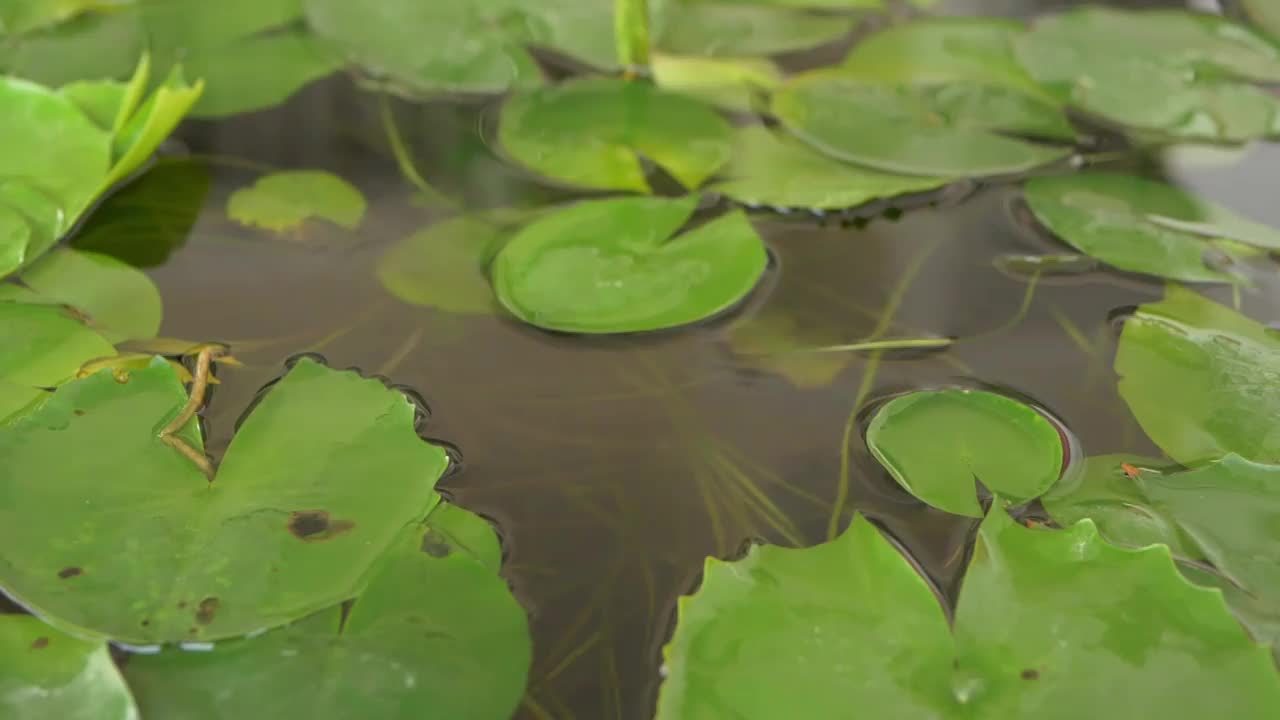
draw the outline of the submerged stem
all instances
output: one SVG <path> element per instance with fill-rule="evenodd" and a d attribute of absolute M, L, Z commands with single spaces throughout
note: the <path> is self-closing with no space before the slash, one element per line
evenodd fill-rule
<path fill-rule="evenodd" d="M 903 339 L 871 340 L 838 345 L 791 349 L 775 353 L 767 353 L 772 355 L 791 354 L 880 351 L 920 349 L 936 349 L 950 347 L 956 341 L 950 338 L 907 338 Z"/>
<path fill-rule="evenodd" d="M 390 149 L 403 176 L 420 191 L 429 205 L 452 209 L 457 209 L 457 202 L 432 186 L 419 172 L 412 158 L 394 117 L 391 105 L 386 94 L 379 94 L 379 114 Z"/>

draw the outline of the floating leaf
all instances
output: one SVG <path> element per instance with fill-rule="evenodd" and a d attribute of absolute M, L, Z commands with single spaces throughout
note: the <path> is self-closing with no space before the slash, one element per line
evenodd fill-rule
<path fill-rule="evenodd" d="M 804 550 L 758 547 L 734 564 L 709 559 L 700 591 L 681 600 L 675 636 L 664 651 L 666 674 L 659 699 L 658 720 L 732 717 L 750 720 L 790 717 L 798 707 L 813 717 L 838 717 L 855 707 L 860 715 L 889 718 L 1066 717 L 1079 714 L 1106 720 L 1135 717 L 1267 717 L 1280 711 L 1280 684 L 1265 650 L 1249 641 L 1225 608 L 1218 592 L 1192 586 L 1178 575 L 1165 548 L 1125 551 L 1102 543 L 1088 521 L 1061 532 L 1029 531 L 997 509 L 986 518 L 960 595 L 953 634 L 928 585 L 870 524 L 860 518 L 836 541 Z"/>
<path fill-rule="evenodd" d="M 822 70 L 795 76 L 773 97 L 772 111 L 794 135 L 834 158 L 896 173 L 953 176 L 1006 174 L 1026 171 L 1068 156 L 1070 150 L 1015 139 L 1011 133 L 1053 137 L 1061 131 L 1060 110 L 1040 100 L 1003 87 L 962 83 L 919 84 L 887 82 L 846 74 L 839 70 Z"/>
<path fill-rule="evenodd" d="M 492 272 L 494 289 L 503 305 L 520 319 L 539 328 L 578 333 L 625 333 L 676 327 L 711 317 L 737 304 L 753 289 L 768 263 L 763 243 L 742 212 L 732 212 L 675 237 L 697 207 L 698 196 L 676 199 L 638 197 L 583 202 L 535 221 L 513 237 L 496 257 Z"/>
<path fill-rule="evenodd" d="M 0 562 L 0 584 L 9 595 L 60 628 L 137 645 L 234 637 L 286 623 L 354 596 L 402 530 L 435 503 L 434 485 L 448 464 L 445 450 L 423 442 L 414 432 L 414 407 L 403 395 L 377 382 L 302 359 L 266 394 L 240 426 L 211 482 L 187 455 L 200 450 L 199 430 L 193 422 L 168 442 L 157 434 L 187 400 L 173 369 L 161 358 L 147 369 L 125 373 L 123 382 L 107 370 L 62 386 L 33 413 L 0 431 L 0 485 L 10 516 L 0 529 L 0 545 L 30 549 Z"/>
<path fill-rule="evenodd" d="M 137 13 L 127 6 L 106 12 L 82 14 L 64 23 L 15 37 L 5 38 L 0 44 L 0 73 L 16 76 L 49 86 L 56 87 L 83 80 L 126 79 L 135 67 L 146 46 L 145 33 Z"/>
<path fill-rule="evenodd" d="M 37 402 L 49 393 L 43 389 L 9 382 L 4 380 L 0 380 L 0 426 L 7 424 L 30 411 Z"/>
<path fill-rule="evenodd" d="M 0 614 L 0 715 L 10 720 L 137 720 L 137 708 L 104 643 L 84 641 L 65 634 L 28 615 Z"/>
<path fill-rule="evenodd" d="M 0 37 L 7 34 L 18 35 L 40 28 L 61 23 L 85 12 L 115 5 L 125 5 L 130 0 L 7 0 L 0 8 Z"/>
<path fill-rule="evenodd" d="M 325 171 L 287 171 L 273 173 L 262 177 L 251 187 L 238 190 L 229 197 L 227 212 L 231 218 L 247 226 L 256 226 L 279 232 L 294 229 L 310 218 L 321 218 L 350 230 L 356 229 L 362 220 L 366 209 L 366 201 L 361 192 L 345 180 Z"/>
<path fill-rule="evenodd" d="M 1248 220 L 1223 207 L 1195 197 L 1178 188 L 1138 177 L 1098 172 L 1033 178 L 1025 187 L 1025 198 L 1033 213 L 1051 232 L 1082 252 L 1119 269 L 1190 282 L 1240 282 L 1244 280 L 1231 267 L 1242 263 L 1244 258 L 1229 245 L 1211 241 L 1225 239 L 1271 249 L 1280 248 L 1280 231 Z"/>
<path fill-rule="evenodd" d="M 402 301 L 458 314 L 492 314 L 497 305 L 488 277 L 488 266 L 508 233 L 501 226 L 478 218 L 462 217 L 435 224 L 416 233 L 397 244 L 384 254 L 378 264 L 378 276 L 384 287 Z"/>
<path fill-rule="evenodd" d="M 1253 625 L 1270 645 L 1280 641 L 1280 626 L 1273 621 L 1280 617 L 1280 565 L 1271 551 L 1280 541 L 1280 467 L 1255 463 L 1233 454 L 1193 470 L 1164 473 L 1158 463 L 1135 467 L 1132 477 L 1114 463 L 1115 457 L 1092 458 L 1083 483 L 1058 490 L 1045 498 L 1045 506 L 1056 519 L 1091 517 L 1105 536 L 1132 545 L 1164 543 L 1183 557 L 1207 562 L 1269 614 L 1273 622 Z M 1242 594 L 1227 593 L 1228 602 L 1237 607 Z M 1248 622 L 1249 606 L 1244 604 L 1242 619 Z"/>
<path fill-rule="evenodd" d="M 645 83 L 609 78 L 592 78 L 532 91 L 511 98 L 502 110 L 499 138 L 504 150 L 516 161 L 548 177 L 574 185 L 592 188 L 649 192 L 649 187 L 638 154 L 654 162 L 687 188 L 697 188 L 730 158 L 730 128 L 726 122 L 708 107 L 680 95 L 664 93 Z"/>
<path fill-rule="evenodd" d="M 0 301 L 0 381 L 30 387 L 52 387 L 72 377 L 82 364 L 91 359 L 113 355 L 115 351 L 109 342 L 58 306 Z"/>
<path fill-rule="evenodd" d="M 679 55 L 730 57 L 769 55 L 803 50 L 836 41 L 851 31 L 857 21 L 847 18 L 809 14 L 785 8 L 705 2 L 671 2 L 658 13 L 655 46 L 663 52 Z"/>
<path fill-rule="evenodd" d="M 748 126 L 734 131 L 734 154 L 724 174 L 725 178 L 710 188 L 742 203 L 787 208 L 798 207 L 825 210 L 857 207 L 873 200 L 936 189 L 948 183 L 944 178 L 892 174 L 832 159 L 785 135 L 761 126 Z"/>
<path fill-rule="evenodd" d="M 70 249 L 60 249 L 46 255 L 22 272 L 21 281 L 46 301 L 72 306 L 87 317 L 89 324 L 111 342 L 155 337 L 159 330 L 162 316 L 162 303 L 160 293 L 152 281 L 143 273 L 112 257 Z"/>
<path fill-rule="evenodd" d="M 772 61 L 760 58 L 714 58 L 660 54 L 655 54 L 651 59 L 650 69 L 655 83 L 664 91 L 685 95 L 728 110 L 747 112 L 754 108 L 753 98 L 759 93 L 771 91 L 782 81 L 782 72 Z"/>
<path fill-rule="evenodd" d="M 1057 429 L 1041 413 L 1015 400 L 989 392 L 966 390 L 917 391 L 891 400 L 877 412 L 866 432 L 867 444 L 875 457 L 906 490 L 930 505 L 955 514 L 982 517 L 974 481 L 979 482 L 1004 499 L 1018 504 L 1038 497 L 1058 479 L 1063 463 L 1063 446 Z"/>
<path fill-rule="evenodd" d="M 206 720 L 252 717 L 286 700 L 290 713 L 318 720 L 352 718 L 475 718 L 479 720 L 506 720 L 519 705 L 530 661 L 530 643 L 525 615 L 496 571 L 498 548 L 493 532 L 483 520 L 452 505 L 440 504 L 425 522 L 406 529 L 347 614 L 337 606 L 255 639 L 223 642 L 207 653 L 173 651 L 131 658 L 126 673 L 146 715 Z M 483 544 L 486 557 L 476 558 L 466 540 L 473 538 Z"/>
<path fill-rule="evenodd" d="M 1184 288 L 1170 284 L 1163 301 L 1142 306 L 1124 324 L 1114 365 L 1119 377 L 1119 391 L 1148 437 L 1172 458 L 1185 466 L 1235 453 L 1253 461 L 1280 464 L 1280 434 L 1274 433 L 1272 421 L 1280 400 L 1280 339 L 1259 323 Z"/>
<path fill-rule="evenodd" d="M 1270 83 L 1280 81 L 1280 49 L 1248 30 L 1214 15 L 1169 10 L 1136 12 L 1100 7 L 1089 7 L 1037 20 L 1031 31 L 1017 42 L 1018 57 L 1034 78 L 1063 101 L 1114 124 L 1181 138 L 1237 142 L 1280 133 L 1280 100 L 1249 82 Z"/>

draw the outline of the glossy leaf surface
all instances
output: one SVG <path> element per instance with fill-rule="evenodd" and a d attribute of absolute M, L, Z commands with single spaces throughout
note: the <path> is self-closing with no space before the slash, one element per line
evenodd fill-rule
<path fill-rule="evenodd" d="M 0 614 L 0 715 L 9 720 L 138 720 L 137 708 L 104 643 L 84 641 L 65 634 L 29 615 Z"/>
<path fill-rule="evenodd" d="M 159 330 L 162 317 L 162 301 L 158 289 L 145 274 L 112 257 L 70 249 L 60 249 L 49 253 L 22 272 L 20 278 L 24 285 L 37 293 L 42 300 L 71 306 L 85 316 L 88 324 L 111 342 L 155 337 Z"/>
<path fill-rule="evenodd" d="M 545 176 L 578 187 L 649 192 L 649 186 L 638 155 L 656 163 L 687 188 L 697 188 L 730 158 L 730 130 L 728 124 L 709 107 L 683 96 L 661 92 L 646 83 L 607 78 L 591 78 L 514 96 L 502 109 L 499 138 L 504 150 L 516 161 Z"/>
<path fill-rule="evenodd" d="M 298 228 L 306 219 L 317 218 L 326 220 L 349 230 L 355 230 L 362 220 L 366 209 L 366 202 L 362 193 L 349 183 L 333 174 L 322 171 L 287 171 L 273 173 L 263 177 L 250 187 L 241 189 L 232 194 L 228 202 L 228 213 L 231 218 L 247 226 L 255 226 L 279 232 Z"/>
<path fill-rule="evenodd" d="M 546 329 L 590 334 L 638 332 L 676 327 L 712 317 L 741 301 L 755 286 L 768 262 L 763 243 L 742 212 L 731 212 L 677 236 L 698 205 L 697 195 L 678 199 L 626 198 L 583 202 L 540 219 L 516 234 L 495 258 L 491 275 L 498 298 L 510 312 L 529 324 Z"/>
<path fill-rule="evenodd" d="M 974 482 L 980 482 L 1004 500 L 1020 503 L 1036 498 L 1058 479 L 1064 454 L 1058 430 L 1038 411 L 1011 398 L 979 390 L 941 390 L 910 393 L 893 399 L 878 411 L 867 430 L 867 444 L 874 456 L 907 491 L 934 507 L 963 516 L 982 517 Z"/>
<path fill-rule="evenodd" d="M 40 548 L 0 562 L 0 583 L 9 594 L 59 627 L 137 645 L 234 637 L 289 622 L 355 595 L 404 526 L 423 515 L 435 500 L 434 483 L 448 465 L 445 451 L 422 441 L 414 432 L 414 408 L 402 394 L 350 372 L 337 372 L 304 358 L 269 392 L 239 428 L 212 482 L 186 455 L 157 435 L 187 399 L 173 369 L 159 358 L 147 369 L 127 372 L 122 380 L 106 370 L 63 386 L 35 412 L 0 430 L 0 492 L 12 499 L 0 535 L 3 545 Z M 179 435 L 193 451 L 200 450 L 199 430 L 191 423 Z M 72 539 L 63 544 L 40 543 L 51 535 Z"/>

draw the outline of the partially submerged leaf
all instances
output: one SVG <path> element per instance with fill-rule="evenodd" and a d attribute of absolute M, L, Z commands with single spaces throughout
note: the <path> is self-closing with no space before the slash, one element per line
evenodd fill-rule
<path fill-rule="evenodd" d="M 833 159 L 780 132 L 760 126 L 748 126 L 734 131 L 734 154 L 720 181 L 713 185 L 712 189 L 744 204 L 788 208 L 806 208 L 822 210 L 853 208 L 874 200 L 936 189 L 948 184 L 946 178 L 892 174 Z"/>
<path fill-rule="evenodd" d="M 12 614 L 0 615 L 0 715 L 9 720 L 138 720 L 138 710 L 104 643 L 84 641 L 63 633 L 31 616 Z"/>
<path fill-rule="evenodd" d="M 126 4 L 130 0 L 7 0 L 0 8 L 0 36 L 22 34 L 44 27 L 59 24 L 85 12 L 113 6 Z"/>
<path fill-rule="evenodd" d="M 260 227 L 277 232 L 294 229 L 310 218 L 324 219 L 349 230 L 357 229 L 366 211 L 366 200 L 359 190 L 341 178 L 326 171 L 283 171 L 261 177 L 252 187 L 239 189 L 229 197 L 227 212 L 229 216 L 241 224 Z"/>
<path fill-rule="evenodd" d="M 1228 613 L 1218 592 L 1192 586 L 1177 573 L 1165 548 L 1126 551 L 1104 544 L 1089 521 L 1057 533 L 1021 528 L 998 508 L 985 519 L 961 592 L 953 632 L 928 585 L 882 536 L 860 516 L 838 540 L 802 551 L 758 546 L 734 564 L 710 559 L 698 594 L 680 600 L 676 633 L 664 651 L 666 675 L 659 699 L 658 720 L 734 717 L 749 720 L 789 717 L 800 707 L 813 717 L 839 717 L 853 707 L 870 718 L 1093 717 L 1103 720 L 1126 720 L 1133 717 L 1267 717 L 1280 711 L 1280 685 L 1267 652 L 1250 641 Z"/>
<path fill-rule="evenodd" d="M 1137 177 L 1099 172 L 1033 178 L 1025 187 L 1026 200 L 1035 217 L 1057 236 L 1081 251 L 1119 269 L 1190 282 L 1240 282 L 1244 279 L 1231 267 L 1244 260 L 1229 246 L 1211 241 L 1224 239 L 1270 249 L 1280 248 L 1280 231 L 1243 218 L 1234 212 L 1169 185 Z"/>
<path fill-rule="evenodd" d="M 755 287 L 768 262 L 763 242 L 742 213 L 734 211 L 677 236 L 700 200 L 697 195 L 676 199 L 642 197 L 586 201 L 544 217 L 524 228 L 507 243 L 493 263 L 492 282 L 501 304 L 523 321 L 544 329 L 583 333 L 619 333 L 655 330 L 684 325 L 714 316 L 738 303 Z"/>
<path fill-rule="evenodd" d="M 162 302 L 158 289 L 145 274 L 112 257 L 70 249 L 59 249 L 48 254 L 22 272 L 20 280 L 45 301 L 60 303 L 73 307 L 88 318 L 88 324 L 112 342 L 155 337 L 159 330 L 162 316 Z"/>
<path fill-rule="evenodd" d="M 684 96 L 661 92 L 646 83 L 609 78 L 591 78 L 516 95 L 502 109 L 499 137 L 503 149 L 518 162 L 550 178 L 581 187 L 649 192 L 649 186 L 638 155 L 655 162 L 689 190 L 700 186 L 730 158 L 730 126 L 711 109 Z"/>
<path fill-rule="evenodd" d="M 1163 301 L 1141 306 L 1124 324 L 1115 361 L 1121 395 L 1148 436 L 1164 453 L 1185 466 L 1235 453 L 1254 461 L 1280 465 L 1280 434 L 1274 432 L 1272 420 L 1280 401 L 1280 340 L 1265 326 L 1184 288 L 1170 284 Z"/>
<path fill-rule="evenodd" d="M 423 442 L 414 431 L 414 407 L 402 394 L 378 382 L 302 359 L 264 396 L 240 426 L 212 482 L 174 443 L 180 438 L 190 452 L 201 451 L 200 430 L 194 422 L 168 441 L 157 434 L 188 400 L 169 363 L 157 358 L 149 368 L 117 376 L 108 370 L 62 386 L 33 413 L 0 430 L 0 493 L 9 499 L 10 519 L 0 525 L 0 545 L 30 548 L 0 562 L 0 587 L 50 623 L 85 636 L 108 638 L 135 645 L 230 638 L 284 624 L 355 596 L 406 525 L 420 518 L 438 499 L 432 488 L 449 463 L 444 449 Z"/>
<path fill-rule="evenodd" d="M 378 264 L 378 276 L 384 288 L 404 302 L 459 314 L 492 314 L 497 306 L 488 276 L 488 265 L 509 232 L 498 225 L 479 218 L 461 217 L 434 224 L 405 239 L 384 254 Z"/>
<path fill-rule="evenodd" d="M 890 172 L 923 175 L 964 176 L 1008 174 L 1026 171 L 1068 156 L 1070 149 L 1017 140 L 1012 134 L 1053 137 L 1061 135 L 1061 111 L 1042 100 L 1005 87 L 967 83 L 913 83 L 849 74 L 839 70 L 822 70 L 795 76 L 773 97 L 772 111 L 793 134 L 829 156 Z"/>
<path fill-rule="evenodd" d="M 1011 398 L 983 391 L 965 390 L 916 391 L 893 399 L 878 411 L 867 430 L 867 444 L 874 456 L 906 490 L 930 505 L 955 514 L 982 517 L 975 482 L 979 482 L 1003 499 L 1019 504 L 1038 497 L 1058 479 L 1063 463 L 1064 452 L 1058 430 L 1040 412 Z"/>
<path fill-rule="evenodd" d="M 1113 124 L 1180 138 L 1230 142 L 1240 142 L 1280 133 L 1280 99 L 1252 83 L 1280 82 L 1280 49 L 1247 29 L 1210 14 L 1170 10 L 1135 12 L 1103 7 L 1088 7 L 1036 20 L 1030 32 L 1016 42 L 1019 59 L 1035 79 L 1063 101 Z"/>
<path fill-rule="evenodd" d="M 509 718 L 520 702 L 530 661 L 530 643 L 525 615 L 488 559 L 476 558 L 458 538 L 474 537 L 497 549 L 493 532 L 483 520 L 449 504 L 440 504 L 425 521 L 406 528 L 347 613 L 337 606 L 255 639 L 224 642 L 205 653 L 173 651 L 131 658 L 126 674 L 147 716 L 212 720 L 240 718 L 275 712 L 318 720 L 355 718 L 470 718 L 494 720 Z M 316 677 L 329 678 L 317 687 Z"/>

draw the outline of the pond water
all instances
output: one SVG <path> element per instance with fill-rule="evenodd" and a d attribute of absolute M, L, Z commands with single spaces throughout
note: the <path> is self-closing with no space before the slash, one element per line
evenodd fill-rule
<path fill-rule="evenodd" d="M 868 412 L 850 418 L 851 409 L 910 390 L 951 386 L 994 388 L 1032 402 L 1068 429 L 1073 457 L 1119 452 L 1159 455 L 1117 393 L 1110 366 L 1124 309 L 1162 297 L 1162 281 L 1087 265 L 1061 272 L 1019 271 L 1016 256 L 1073 252 L 1033 222 L 1014 182 L 982 182 L 847 213 L 750 211 L 772 257 L 765 280 L 739 309 L 691 327 L 648 335 L 590 338 L 535 330 L 504 315 L 456 315 L 408 305 L 382 288 L 376 266 L 388 248 L 443 216 L 416 199 L 385 142 L 378 99 L 343 75 L 308 86 L 279 108 L 216 121 L 187 120 L 141 180 L 105 201 L 71 245 L 116 255 L 144 266 L 165 300 L 162 336 L 227 342 L 244 367 L 223 367 L 205 415 L 210 456 L 224 452 L 243 410 L 294 354 L 317 353 L 334 367 L 356 367 L 417 390 L 432 411 L 428 434 L 457 446 L 465 462 L 440 485 L 451 500 L 494 521 L 504 539 L 506 577 L 530 615 L 534 657 L 522 718 L 651 718 L 676 599 L 697 586 L 705 556 L 734 557 L 749 540 L 804 547 L 827 539 L 861 511 L 895 538 L 950 602 L 954 600 L 979 521 L 934 510 L 905 492 L 872 457 L 862 437 Z M 477 208 L 532 205 L 574 195 L 550 187 L 502 160 L 492 141 L 497 101 L 411 103 L 396 100 L 390 108 L 409 153 L 433 185 Z M 1099 158 L 1096 163 L 1168 180 L 1279 228 L 1280 146 L 1256 144 L 1243 151 L 1173 151 Z M 318 223 L 280 234 L 246 228 L 226 217 L 227 197 L 269 169 L 326 169 L 356 185 L 370 201 L 366 221 L 355 233 Z M 1280 316 L 1280 287 L 1273 278 L 1241 294 L 1240 309 L 1263 322 Z M 837 348 L 867 338 L 953 338 L 946 348 L 878 353 Z M 1072 2 L 958 2 L 943 3 L 943 11 L 1031 15 Z M 1230 287 L 1205 291 L 1224 305 L 1234 302 Z M 1117 6 L 1185 6 L 1181 3 L 1129 2 Z"/>

